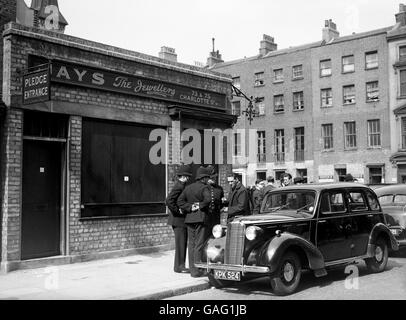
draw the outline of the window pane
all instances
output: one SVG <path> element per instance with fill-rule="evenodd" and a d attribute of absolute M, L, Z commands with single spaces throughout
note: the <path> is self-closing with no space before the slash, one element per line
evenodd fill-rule
<path fill-rule="evenodd" d="M 355 103 L 355 86 L 353 85 L 349 86 L 344 86 L 343 89 L 344 100 L 344 104 L 351 104 Z"/>
<path fill-rule="evenodd" d="M 328 107 L 332 106 L 332 91 L 329 87 L 329 89 L 322 89 L 321 92 L 321 106 L 324 107 Z"/>
<path fill-rule="evenodd" d="M 240 116 L 241 114 L 241 102 L 239 101 L 235 102 L 233 102 L 232 105 L 232 111 L 233 115 Z"/>
<path fill-rule="evenodd" d="M 264 79 L 264 73 L 262 72 L 258 73 L 256 73 L 255 76 L 255 86 L 261 86 L 265 84 Z"/>
<path fill-rule="evenodd" d="M 354 57 L 355 56 L 345 56 L 347 57 L 343 57 L 342 61 L 343 65 L 343 72 L 353 72 L 355 70 Z"/>
<path fill-rule="evenodd" d="M 345 148 L 354 148 L 357 146 L 356 139 L 356 126 L 355 122 L 347 122 L 344 124 L 345 142 Z"/>
<path fill-rule="evenodd" d="M 298 92 L 293 94 L 293 104 L 294 110 L 303 110 L 304 108 L 304 99 L 303 92 Z"/>
<path fill-rule="evenodd" d="M 400 73 L 400 94 L 401 96 L 405 96 L 406 94 L 406 70 L 401 70 Z"/>
<path fill-rule="evenodd" d="M 366 53 L 366 69 L 377 68 L 379 66 L 378 59 L 378 53 L 376 52 L 372 52 L 370 53 Z"/>
<path fill-rule="evenodd" d="M 275 112 L 283 112 L 284 110 L 284 96 L 282 95 L 276 95 L 278 96 L 274 96 L 274 102 Z"/>
<path fill-rule="evenodd" d="M 297 65 L 299 66 L 294 66 L 293 69 L 293 78 L 303 77 L 301 76 L 303 76 L 303 72 L 302 65 Z"/>
<path fill-rule="evenodd" d="M 350 208 L 352 211 L 356 211 L 367 210 L 367 206 L 364 200 L 363 196 L 361 192 L 352 192 L 351 194 L 350 192 L 349 202 Z"/>
<path fill-rule="evenodd" d="M 278 70 L 274 70 L 274 81 L 283 81 L 284 79 L 283 73 L 283 69 L 276 69 Z"/>
<path fill-rule="evenodd" d="M 379 86 L 378 81 L 373 81 L 375 82 L 370 82 L 366 84 L 367 100 L 368 101 L 378 101 L 379 99 Z"/>
<path fill-rule="evenodd" d="M 323 76 L 328 76 L 332 74 L 331 67 L 331 60 L 325 60 L 320 62 L 320 75 Z"/>
<path fill-rule="evenodd" d="M 406 58 L 406 46 L 401 46 L 399 49 L 399 59 L 401 60 L 405 60 Z"/>

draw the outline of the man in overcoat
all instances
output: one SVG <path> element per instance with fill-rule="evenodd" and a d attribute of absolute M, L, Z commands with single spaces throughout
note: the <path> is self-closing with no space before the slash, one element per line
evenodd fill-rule
<path fill-rule="evenodd" d="M 236 175 L 229 178 L 229 183 L 231 187 L 231 191 L 228 202 L 228 207 L 223 209 L 226 214 L 227 212 L 228 221 L 232 221 L 235 216 L 245 216 L 251 214 L 250 210 L 249 201 L 249 195 L 247 190 L 239 180 L 238 176 Z"/>
<path fill-rule="evenodd" d="M 210 176 L 210 171 L 206 168 L 202 167 L 197 170 L 196 182 L 186 187 L 178 199 L 178 205 L 182 211 L 186 213 L 185 223 L 186 223 L 188 231 L 188 243 L 189 265 L 191 276 L 195 278 L 205 276 L 206 274 L 203 270 L 196 268 L 194 264 L 202 261 L 204 245 L 210 234 L 208 211 L 211 200 L 210 192 L 207 184 Z"/>
<path fill-rule="evenodd" d="M 177 180 L 174 186 L 168 196 L 166 200 L 166 204 L 169 210 L 168 225 L 172 226 L 174 232 L 175 240 L 175 249 L 174 268 L 174 272 L 179 273 L 188 273 L 189 271 L 185 266 L 187 247 L 187 228 L 185 224 L 185 219 L 186 215 L 182 213 L 180 209 L 177 204 L 178 198 L 185 188 L 187 183 L 192 175 L 192 171 L 190 166 L 181 166 L 178 171 L 177 176 Z"/>

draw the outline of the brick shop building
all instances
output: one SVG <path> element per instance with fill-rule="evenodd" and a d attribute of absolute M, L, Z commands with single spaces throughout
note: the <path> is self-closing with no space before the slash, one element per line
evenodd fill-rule
<path fill-rule="evenodd" d="M 148 247 L 168 247 L 172 240 L 172 229 L 166 225 L 167 218 L 164 200 L 173 183 L 181 146 L 180 129 L 226 129 L 231 127 L 235 119 L 231 114 L 231 79 L 218 73 L 168 60 L 166 54 L 173 57 L 174 51 L 163 49 L 162 59 L 97 43 L 55 32 L 25 26 L 12 22 L 4 26 L 3 41 L 2 142 L 1 198 L 2 202 L 1 231 L 1 264 L 3 272 L 32 265 L 39 259 L 48 258 L 60 264 L 107 256 L 129 254 Z M 159 155 L 168 161 L 156 164 L 152 163 L 149 156 L 151 149 L 160 142 L 167 147 Z M 220 181 L 224 185 L 232 167 L 228 165 L 218 165 Z M 167 133 L 164 141 L 150 141 L 150 136 L 154 129 Z"/>

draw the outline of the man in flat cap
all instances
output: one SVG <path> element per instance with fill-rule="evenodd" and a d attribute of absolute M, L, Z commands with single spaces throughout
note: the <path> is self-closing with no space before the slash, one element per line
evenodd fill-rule
<path fill-rule="evenodd" d="M 169 210 L 168 225 L 172 226 L 174 232 L 175 238 L 175 251 L 174 268 L 174 272 L 179 273 L 188 273 L 189 271 L 185 266 L 187 246 L 187 228 L 185 224 L 185 214 L 183 214 L 177 204 L 178 198 L 185 188 L 187 183 L 192 175 L 192 171 L 190 166 L 182 165 L 179 169 L 177 173 L 177 180 L 166 200 L 166 204 Z"/>

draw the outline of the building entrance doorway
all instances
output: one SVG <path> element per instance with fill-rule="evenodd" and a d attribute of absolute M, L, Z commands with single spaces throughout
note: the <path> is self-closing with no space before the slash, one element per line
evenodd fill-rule
<path fill-rule="evenodd" d="M 60 255 L 61 195 L 61 169 L 62 145 L 56 142 L 34 141 L 24 140 L 22 208 L 22 260 L 41 258 Z"/>

